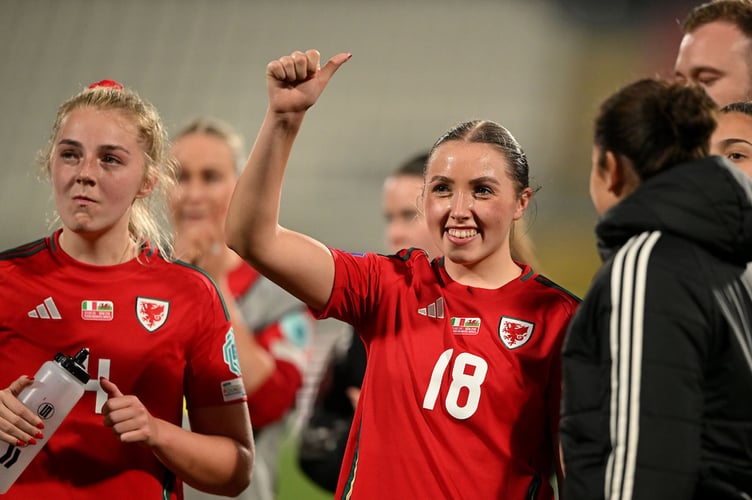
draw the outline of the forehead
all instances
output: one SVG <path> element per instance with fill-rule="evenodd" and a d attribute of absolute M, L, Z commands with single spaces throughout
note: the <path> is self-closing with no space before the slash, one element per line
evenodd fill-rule
<path fill-rule="evenodd" d="M 386 205 L 399 205 L 406 204 L 415 205 L 416 199 L 421 194 L 423 187 L 423 178 L 412 175 L 398 175 L 389 177 L 385 180 L 383 192 L 383 198 Z"/>
<path fill-rule="evenodd" d="M 505 177 L 510 168 L 508 159 L 497 147 L 484 143 L 474 143 L 462 141 L 449 141 L 436 148 L 428 162 L 426 172 L 426 177 L 429 181 L 433 176 L 440 175 L 448 177 L 463 177 L 472 178 L 484 176 L 489 177 Z"/>
<path fill-rule="evenodd" d="M 70 139 L 75 140 L 85 145 L 93 146 L 101 144 L 115 145 L 122 144 L 128 144 L 132 145 L 140 143 L 137 128 L 129 114 L 121 110 L 113 109 L 98 109 L 90 107 L 80 107 L 71 111 L 63 120 L 57 135 L 57 139 Z"/>
<path fill-rule="evenodd" d="M 192 133 L 181 137 L 174 142 L 172 146 L 172 153 L 180 164 L 182 168 L 224 168 L 234 171 L 236 159 L 232 150 L 225 140 L 212 134 L 198 133 Z"/>
<path fill-rule="evenodd" d="M 728 112 L 720 115 L 718 121 L 718 126 L 713 135 L 714 142 L 723 140 L 729 138 L 737 138 L 746 140 L 752 142 L 752 116 L 746 114 L 741 112 Z"/>
<path fill-rule="evenodd" d="M 677 60 L 677 69 L 687 70 L 697 66 L 715 67 L 719 65 L 746 63 L 749 56 L 749 52 L 752 47 L 752 42 L 738 27 L 731 23 L 722 21 L 716 21 L 700 26 L 692 32 L 685 35 L 682 39 Z"/>

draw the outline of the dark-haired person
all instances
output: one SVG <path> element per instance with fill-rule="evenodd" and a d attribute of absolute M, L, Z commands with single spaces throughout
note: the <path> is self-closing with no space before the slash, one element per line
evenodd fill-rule
<path fill-rule="evenodd" d="M 675 64 L 675 73 L 678 81 L 694 83 L 703 87 L 719 107 L 735 102 L 752 99 L 752 0 L 715 0 L 696 6 L 685 18 L 681 26 L 683 34 Z"/>
<path fill-rule="evenodd" d="M 170 260 L 169 234 L 160 230 L 156 192 L 165 190 L 174 173 L 164 151 L 166 138 L 158 111 L 134 92 L 108 80 L 92 86 L 69 98 L 59 108 L 42 164 L 50 179 L 61 227 L 49 237 L 0 253 L 0 388 L 0 456 L 9 457 L 13 446 L 44 446 L 3 498 L 8 499 L 54 498 L 58 499 L 155 498 L 176 500 L 182 498 L 182 481 L 202 490 L 223 495 L 236 495 L 249 484 L 253 457 L 252 434 L 231 325 L 217 288 L 205 274 Z M 16 399 L 20 391 L 34 382 L 28 377 L 59 352 L 70 353 L 88 346 L 90 380 L 82 397 L 51 438 L 45 435 L 43 420 Z M 193 432 L 181 428 L 184 397 Z M 14 464 L 3 458 L 3 470 Z"/>
<path fill-rule="evenodd" d="M 293 53 L 268 63 L 266 71 L 269 105 L 247 165 L 235 189 L 226 225 L 230 246 L 255 267 L 308 304 L 322 317 L 334 317 L 352 324 L 365 343 L 369 359 L 335 498 L 367 499 L 400 498 L 554 498 L 548 478 L 554 465 L 560 392 L 559 355 L 564 333 L 579 301 L 529 268 L 513 262 L 509 244 L 509 227 L 523 215 L 531 195 L 526 156 L 509 131 L 491 121 L 464 122 L 443 135 L 430 149 L 421 203 L 426 225 L 443 256 L 431 261 L 423 250 L 403 250 L 396 255 L 354 254 L 330 248 L 312 238 L 279 226 L 279 206 L 286 163 L 307 109 L 314 105 L 335 71 L 350 57 L 339 53 L 321 67 L 317 50 Z"/>
<path fill-rule="evenodd" d="M 600 217 L 596 232 L 603 263 L 571 324 L 563 350 L 563 399 L 560 432 L 565 470 L 564 500 L 740 499 L 752 496 L 752 408 L 746 395 L 752 393 L 752 274 L 745 269 L 752 258 L 752 194 L 750 181 L 737 167 L 717 156 L 708 156 L 710 137 L 716 127 L 717 106 L 701 88 L 649 79 L 629 84 L 604 101 L 596 118 L 590 187 L 591 197 Z"/>

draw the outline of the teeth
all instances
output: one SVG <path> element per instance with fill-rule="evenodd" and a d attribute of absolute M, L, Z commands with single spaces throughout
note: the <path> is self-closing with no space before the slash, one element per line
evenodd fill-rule
<path fill-rule="evenodd" d="M 449 229 L 448 232 L 451 236 L 458 238 L 470 238 L 478 234 L 476 229 Z"/>

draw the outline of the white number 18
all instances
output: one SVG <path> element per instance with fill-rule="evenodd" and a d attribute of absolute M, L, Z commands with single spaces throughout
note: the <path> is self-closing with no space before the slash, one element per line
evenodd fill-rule
<path fill-rule="evenodd" d="M 450 415 L 459 420 L 463 420 L 472 416 L 478 408 L 481 394 L 481 388 L 488 370 L 487 362 L 483 358 L 466 352 L 459 353 L 454 361 L 451 376 L 452 380 L 447 393 L 445 404 L 446 409 Z M 439 357 L 433 369 L 430 382 L 424 397 L 423 408 L 433 411 L 437 399 L 442 380 L 453 354 L 453 349 L 447 349 Z M 464 405 L 460 406 L 459 397 L 462 388 L 467 388 L 467 398 Z M 464 373 L 467 366 L 473 367 L 475 371 L 471 374 Z"/>

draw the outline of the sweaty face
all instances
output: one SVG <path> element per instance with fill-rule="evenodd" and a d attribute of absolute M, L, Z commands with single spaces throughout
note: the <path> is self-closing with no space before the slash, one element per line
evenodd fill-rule
<path fill-rule="evenodd" d="M 440 245 L 442 254 L 453 264 L 476 267 L 483 266 L 493 269 L 509 257 L 509 234 L 512 223 L 522 217 L 531 193 L 529 188 L 521 195 L 517 194 L 509 173 L 510 167 L 504 155 L 491 145 L 450 140 L 438 147 L 433 153 L 427 165 L 424 210 L 429 231 L 436 242 Z"/>
<path fill-rule="evenodd" d="M 723 22 L 712 22 L 697 28 L 694 32 L 685 35 L 681 42 L 675 66 L 675 74 L 678 80 L 694 83 L 701 85 L 712 99 L 721 107 L 731 103 L 752 99 L 752 69 L 749 64 L 752 59 L 752 40 L 748 39 L 734 24 Z"/>
<path fill-rule="evenodd" d="M 711 138 L 711 154 L 723 156 L 735 164 L 750 177 L 752 177 L 752 116 L 739 112 L 730 112 L 721 114 L 718 121 L 718 126 Z"/>
<path fill-rule="evenodd" d="M 56 207 L 64 228 L 78 234 L 99 235 L 123 232 L 127 236 L 132 203 L 137 198 L 146 196 L 151 192 L 154 182 L 145 180 L 145 152 L 139 140 L 136 127 L 127 114 L 117 110 L 101 110 L 86 107 L 73 110 L 64 120 L 55 138 L 49 165 Z"/>
<path fill-rule="evenodd" d="M 384 184 L 382 196 L 382 203 L 386 226 L 385 234 L 387 247 L 390 252 L 396 252 L 401 249 L 413 247 L 425 249 L 432 257 L 436 255 L 437 250 L 434 245 L 423 217 L 419 212 L 419 204 L 423 188 L 423 177 L 412 175 L 398 175 L 388 177 Z"/>
<path fill-rule="evenodd" d="M 202 229 L 208 231 L 222 230 L 236 179 L 235 158 L 232 150 L 224 140 L 216 136 L 200 133 L 194 133 L 182 137 L 173 144 L 172 153 L 178 163 L 177 184 L 169 196 L 172 218 L 177 232 L 188 230 Z"/>

